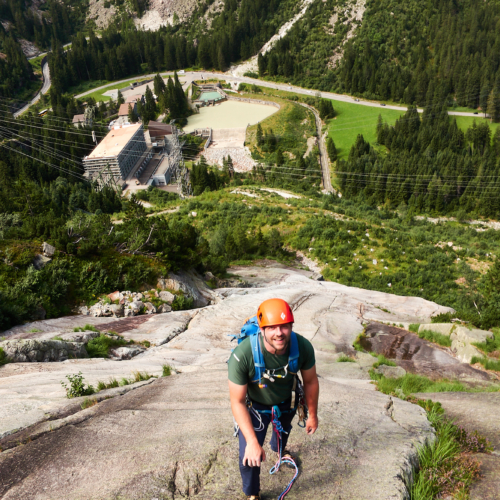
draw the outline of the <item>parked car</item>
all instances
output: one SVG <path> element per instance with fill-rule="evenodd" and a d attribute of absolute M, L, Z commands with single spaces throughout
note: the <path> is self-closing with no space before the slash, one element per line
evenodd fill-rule
<path fill-rule="evenodd" d="M 386 104 L 385 103 L 381 103 L 381 106 L 386 106 Z"/>
<path fill-rule="evenodd" d="M 356 101 L 354 102 L 359 102 L 361 101 L 357 98 L 353 99 Z"/>
<path fill-rule="evenodd" d="M 478 115 L 478 112 L 477 111 L 472 114 L 477 115 Z"/>

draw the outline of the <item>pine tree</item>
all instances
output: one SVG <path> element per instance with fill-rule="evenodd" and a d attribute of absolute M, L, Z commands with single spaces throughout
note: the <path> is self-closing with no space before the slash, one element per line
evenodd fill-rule
<path fill-rule="evenodd" d="M 328 137 L 327 142 L 327 151 L 331 162 L 333 162 L 337 160 L 337 150 L 333 140 L 331 137 Z"/>
<path fill-rule="evenodd" d="M 227 170 L 229 175 L 232 180 L 234 176 L 234 168 L 232 159 L 230 155 L 228 155 L 227 160 Z"/>
<path fill-rule="evenodd" d="M 257 128 L 256 137 L 258 146 L 261 146 L 263 142 L 263 132 L 262 127 L 260 123 L 258 123 Z"/>
<path fill-rule="evenodd" d="M 500 90 L 499 85 L 495 85 L 495 87 L 491 91 L 487 103 L 487 114 L 489 115 L 490 119 L 494 124 L 500 122 Z"/>
<path fill-rule="evenodd" d="M 137 115 L 133 108 L 131 104 L 129 104 L 128 107 L 128 119 L 130 123 L 136 123 L 138 120 Z"/>
<path fill-rule="evenodd" d="M 117 98 L 117 102 L 118 106 L 119 106 L 125 102 L 124 98 L 120 90 L 118 90 Z"/>

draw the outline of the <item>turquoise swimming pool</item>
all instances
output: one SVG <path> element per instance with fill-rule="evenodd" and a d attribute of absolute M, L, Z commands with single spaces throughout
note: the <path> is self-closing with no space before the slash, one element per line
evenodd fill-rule
<path fill-rule="evenodd" d="M 214 91 L 209 91 L 211 92 L 202 92 L 199 98 L 200 100 L 207 101 L 212 100 L 217 101 L 222 99 L 222 97 L 218 92 Z"/>

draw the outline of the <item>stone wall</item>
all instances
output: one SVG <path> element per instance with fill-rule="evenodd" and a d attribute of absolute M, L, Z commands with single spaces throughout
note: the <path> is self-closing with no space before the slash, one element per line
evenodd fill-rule
<path fill-rule="evenodd" d="M 256 104 L 267 105 L 275 107 L 279 109 L 281 108 L 280 104 L 272 101 L 259 100 L 255 99 L 243 98 L 230 96 L 228 95 L 226 100 L 230 100 L 248 103 L 252 104 Z"/>

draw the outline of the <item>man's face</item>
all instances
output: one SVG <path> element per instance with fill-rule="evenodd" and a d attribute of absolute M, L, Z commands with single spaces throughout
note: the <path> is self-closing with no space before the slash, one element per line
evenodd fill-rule
<path fill-rule="evenodd" d="M 286 349 L 290 340 L 292 329 L 292 323 L 287 323 L 287 324 L 268 326 L 263 328 L 265 339 L 267 343 L 272 348 L 277 352 L 284 351 L 282 350 Z"/>

